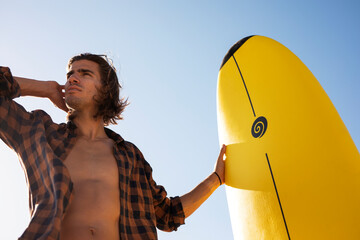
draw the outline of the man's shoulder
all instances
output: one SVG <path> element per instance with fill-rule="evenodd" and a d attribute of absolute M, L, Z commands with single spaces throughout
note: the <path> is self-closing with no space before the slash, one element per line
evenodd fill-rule
<path fill-rule="evenodd" d="M 124 140 L 122 136 L 119 134 L 108 128 L 105 128 L 105 131 L 108 137 L 114 141 L 118 148 L 120 152 L 125 151 L 126 151 L 127 156 L 136 160 L 138 160 L 145 161 L 144 157 L 142 153 L 138 147 L 132 142 L 128 140 Z"/>
<path fill-rule="evenodd" d="M 127 148 L 132 149 L 136 151 L 139 151 L 140 152 L 139 148 L 132 142 L 125 140 L 124 139 L 124 144 Z"/>
<path fill-rule="evenodd" d="M 142 153 L 138 147 L 133 143 L 129 141 L 125 141 L 124 139 L 123 144 L 127 152 L 130 153 L 131 157 L 132 157 L 138 160 L 143 160 L 144 158 Z"/>
<path fill-rule="evenodd" d="M 31 111 L 31 121 L 30 125 L 37 128 L 46 130 L 45 131 L 47 136 L 51 136 L 56 138 L 62 136 L 70 131 L 75 128 L 71 122 L 63 123 L 65 122 L 59 123 L 54 122 L 52 118 L 46 111 L 39 109 Z"/>
<path fill-rule="evenodd" d="M 37 110 L 33 110 L 31 111 L 32 115 L 33 115 L 39 118 L 49 119 L 52 120 L 51 116 L 46 112 L 45 111 L 40 109 L 35 109 Z"/>
<path fill-rule="evenodd" d="M 65 123 L 55 123 L 52 118 L 46 111 L 39 109 L 31 111 L 32 115 L 38 120 L 41 120 L 44 124 L 48 125 L 63 126 L 68 125 Z"/>

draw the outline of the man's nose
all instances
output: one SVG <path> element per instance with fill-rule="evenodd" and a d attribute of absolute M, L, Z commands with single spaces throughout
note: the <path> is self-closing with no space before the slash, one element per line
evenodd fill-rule
<path fill-rule="evenodd" d="M 71 75 L 68 79 L 68 81 L 70 84 L 79 83 L 79 80 L 78 75 L 77 77 L 75 73 Z"/>

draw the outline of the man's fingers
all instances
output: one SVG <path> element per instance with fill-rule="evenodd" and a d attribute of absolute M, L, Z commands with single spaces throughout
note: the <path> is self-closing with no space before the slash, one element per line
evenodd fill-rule
<path fill-rule="evenodd" d="M 58 87 L 60 94 L 61 92 L 61 96 L 64 97 L 65 95 L 65 85 L 59 85 L 59 89 Z"/>
<path fill-rule="evenodd" d="M 67 110 L 66 106 L 61 106 L 63 107 L 59 107 L 59 108 L 67 113 L 68 112 L 68 108 Z"/>
<path fill-rule="evenodd" d="M 68 112 L 68 107 L 67 109 L 66 105 L 63 105 L 61 109 L 66 112 Z"/>
<path fill-rule="evenodd" d="M 68 112 L 68 109 L 65 103 L 65 101 L 64 97 L 60 97 L 62 96 L 56 98 L 56 100 L 55 98 L 53 102 L 57 107 L 66 112 Z"/>
<path fill-rule="evenodd" d="M 68 112 L 68 109 L 65 103 L 64 98 L 61 98 L 61 102 L 60 109 L 61 109 L 66 112 Z"/>
<path fill-rule="evenodd" d="M 224 154 L 226 151 L 226 145 L 224 143 L 222 146 L 221 152 Z"/>
<path fill-rule="evenodd" d="M 226 146 L 227 145 L 223 144 L 221 150 L 220 151 L 219 158 L 222 160 L 224 160 L 224 156 L 226 151 Z"/>

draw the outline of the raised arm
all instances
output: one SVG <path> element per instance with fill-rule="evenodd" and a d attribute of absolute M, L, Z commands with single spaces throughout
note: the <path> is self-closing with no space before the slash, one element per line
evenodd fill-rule
<path fill-rule="evenodd" d="M 210 174 L 207 178 L 192 190 L 188 193 L 182 196 L 181 195 L 181 200 L 185 216 L 186 217 L 190 216 L 205 200 L 207 200 L 210 195 L 220 186 L 224 183 L 225 179 L 225 170 L 224 155 L 226 151 L 226 147 L 227 146 L 223 145 L 220 151 L 220 153 L 215 166 L 214 172 Z"/>
<path fill-rule="evenodd" d="M 41 81 L 25 78 L 19 77 L 15 77 L 14 75 L 14 78 L 18 83 L 20 87 L 21 96 L 30 96 L 48 98 L 53 102 L 55 106 L 61 109 L 66 112 L 68 111 L 67 107 L 66 107 L 64 99 L 64 93 L 63 91 L 64 87 L 63 85 L 59 85 L 56 81 Z"/>

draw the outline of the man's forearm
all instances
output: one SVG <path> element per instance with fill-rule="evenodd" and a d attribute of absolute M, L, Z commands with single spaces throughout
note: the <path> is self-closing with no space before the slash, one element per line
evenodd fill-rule
<path fill-rule="evenodd" d="M 49 91 L 49 81 L 41 81 L 25 78 L 19 77 L 15 77 L 14 75 L 14 79 L 19 83 L 21 96 L 27 96 L 44 97 L 48 97 Z"/>
<path fill-rule="evenodd" d="M 207 177 L 207 178 L 191 191 L 181 197 L 182 204 L 185 216 L 186 217 L 190 216 L 196 209 L 200 207 L 200 206 L 217 188 L 225 182 L 225 163 L 224 158 L 226 150 L 226 146 L 222 144 L 222 147 L 220 151 L 219 156 L 215 165 L 214 172 Z"/>
<path fill-rule="evenodd" d="M 181 197 L 182 204 L 185 216 L 186 217 L 190 216 L 204 201 L 208 199 L 208 198 L 220 185 L 219 179 L 218 178 L 215 173 L 210 174 L 207 178 L 191 191 L 188 193 L 182 196 Z"/>
<path fill-rule="evenodd" d="M 68 111 L 66 104 L 65 106 L 64 95 L 64 87 L 63 85 L 59 85 L 56 81 L 40 81 L 26 78 L 18 77 L 14 77 L 14 78 L 18 83 L 20 87 L 20 95 L 23 96 L 30 96 L 48 98 L 54 103 L 54 105 L 66 112 Z"/>

